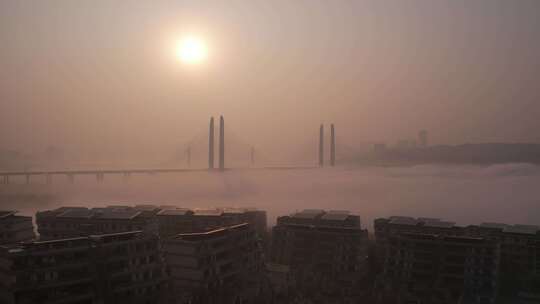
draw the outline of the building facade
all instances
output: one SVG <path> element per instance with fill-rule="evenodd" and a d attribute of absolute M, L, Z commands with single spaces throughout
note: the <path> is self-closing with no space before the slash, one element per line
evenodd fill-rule
<path fill-rule="evenodd" d="M 376 287 L 378 300 L 382 302 L 407 303 L 495 303 L 497 293 L 499 274 L 500 245 L 496 242 L 483 238 L 414 233 L 398 233 L 390 236 L 387 241 L 383 271 L 377 279 Z"/>
<path fill-rule="evenodd" d="M 263 267 L 261 249 L 254 228 L 248 223 L 244 223 L 203 232 L 179 234 L 173 237 L 163 240 L 163 249 L 170 278 L 170 286 L 175 303 L 257 303 L 256 299 L 260 294 Z"/>
<path fill-rule="evenodd" d="M 295 278 L 299 291 L 307 295 L 322 298 L 327 297 L 331 298 L 354 299 L 363 295 L 366 282 L 364 282 L 368 271 L 367 258 L 367 248 L 368 234 L 367 230 L 361 228 L 359 215 L 352 215 L 346 211 L 305 210 L 291 215 L 278 217 L 277 224 L 272 231 L 271 262 L 288 266 Z"/>
<path fill-rule="evenodd" d="M 393 254 L 396 244 L 407 244 L 399 241 L 404 235 L 413 236 L 429 235 L 434 239 L 428 242 L 441 245 L 444 238 L 455 239 L 475 239 L 482 240 L 477 242 L 486 246 L 495 246 L 494 253 L 498 251 L 497 264 L 497 282 L 493 297 L 519 304 L 520 298 L 527 297 L 533 298 L 540 294 L 540 274 L 539 270 L 540 252 L 539 248 L 540 240 L 540 227 L 528 225 L 511 225 L 495 223 L 483 223 L 479 225 L 457 226 L 452 222 L 448 222 L 437 219 L 395 216 L 388 218 L 379 218 L 374 221 L 376 244 L 375 256 L 383 274 L 377 279 L 378 287 L 393 285 L 400 286 L 391 282 L 396 279 L 386 274 L 391 266 L 391 261 L 395 258 Z M 481 260 L 471 256 L 469 260 L 468 269 L 482 268 Z M 478 291 L 481 298 L 488 302 L 487 298 Z M 440 251 L 436 256 L 443 257 L 444 252 Z M 464 295 L 468 289 L 464 284 L 463 289 Z M 474 251 L 473 246 L 466 250 Z"/>
<path fill-rule="evenodd" d="M 477 226 L 470 226 L 466 227 L 469 234 L 483 236 L 496 241 L 500 243 L 501 247 L 501 297 L 517 303 L 540 303 L 540 227 L 529 225 L 511 225 L 495 223 L 483 223 Z"/>
<path fill-rule="evenodd" d="M 15 304 L 38 304 L 67 303 L 90 304 L 125 303 L 160 303 L 164 294 L 167 279 L 162 258 L 159 252 L 159 244 L 157 236 L 136 231 L 130 232 L 46 241 L 33 241 L 14 246 L 0 247 L 0 303 Z"/>
<path fill-rule="evenodd" d="M 134 206 L 110 206 L 103 208 L 65 207 L 36 213 L 36 221 L 41 239 L 46 240 L 64 238 L 70 238 L 95 234 L 113 233 L 140 230 L 150 233 L 158 233 L 163 237 L 173 236 L 180 233 L 203 232 L 212 230 L 221 227 L 244 223 L 249 223 L 253 226 L 259 237 L 266 236 L 267 226 L 265 211 L 249 208 L 202 208 L 192 209 L 169 206 L 138 205 Z"/>

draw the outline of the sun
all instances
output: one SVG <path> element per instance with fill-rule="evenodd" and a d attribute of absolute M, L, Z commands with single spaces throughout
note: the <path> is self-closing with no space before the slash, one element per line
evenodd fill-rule
<path fill-rule="evenodd" d="M 181 62 L 188 64 L 197 64 L 202 62 L 206 60 L 208 53 L 207 45 L 204 40 L 198 37 L 194 36 L 187 36 L 179 41 L 177 47 L 176 52 L 178 57 Z"/>

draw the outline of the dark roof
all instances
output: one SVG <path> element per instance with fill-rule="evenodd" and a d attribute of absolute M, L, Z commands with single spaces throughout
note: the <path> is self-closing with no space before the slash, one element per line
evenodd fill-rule
<path fill-rule="evenodd" d="M 435 218 L 431 218 L 423 217 L 417 218 L 405 216 L 393 216 L 389 218 L 389 224 L 404 225 L 413 226 L 418 225 L 422 225 L 426 227 L 447 228 L 451 228 L 455 226 L 455 222 L 445 221 L 440 220 L 442 219 Z"/>
<path fill-rule="evenodd" d="M 132 219 L 139 215 L 142 211 L 134 210 L 106 210 L 104 211 L 99 213 L 96 217 L 102 219 Z"/>
<path fill-rule="evenodd" d="M 89 209 L 85 207 L 71 206 L 64 206 L 53 210 L 51 211 L 54 212 L 58 214 L 60 214 L 66 211 L 71 210 L 87 210 Z"/>
<path fill-rule="evenodd" d="M 170 216 L 181 215 L 185 215 L 191 212 L 191 210 L 189 209 L 165 209 L 158 212 L 157 215 L 164 216 Z"/>
<path fill-rule="evenodd" d="M 135 205 L 134 209 L 142 211 L 155 211 L 161 208 L 157 207 L 159 206 L 148 204 L 141 204 L 139 205 Z"/>
<path fill-rule="evenodd" d="M 394 216 L 390 217 L 390 224 L 405 225 L 411 225 L 411 226 L 419 224 L 418 223 L 418 222 L 415 218 L 411 217 L 397 216 Z"/>
<path fill-rule="evenodd" d="M 179 240 L 192 241 L 199 241 L 213 238 L 218 237 L 224 234 L 229 231 L 242 229 L 247 227 L 250 225 L 247 223 L 243 223 L 235 225 L 224 227 L 204 232 L 188 233 L 183 233 L 177 235 L 173 238 Z"/>
<path fill-rule="evenodd" d="M 193 211 L 195 216 L 221 216 L 223 213 L 223 211 L 218 209 L 196 209 L 194 210 Z"/>
<path fill-rule="evenodd" d="M 480 227 L 486 228 L 490 228 L 503 229 L 507 227 L 509 225 L 502 223 L 498 223 L 488 222 L 486 223 L 482 223 L 481 222 Z"/>
<path fill-rule="evenodd" d="M 342 221 L 346 220 L 349 216 L 350 215 L 350 211 L 342 210 L 331 210 L 329 211 L 320 218 L 324 220 Z"/>
<path fill-rule="evenodd" d="M 453 222 L 437 220 L 429 220 L 431 221 L 426 221 L 424 222 L 424 226 L 428 227 L 447 228 L 451 228 L 455 226 L 455 223 Z"/>
<path fill-rule="evenodd" d="M 5 218 L 13 215 L 17 213 L 17 211 L 0 211 L 0 218 Z"/>
<path fill-rule="evenodd" d="M 126 205 L 109 205 L 105 208 L 120 209 L 130 209 L 133 207 Z"/>
<path fill-rule="evenodd" d="M 540 227 L 539 226 L 527 225 L 515 225 L 511 226 L 506 226 L 503 230 L 503 232 L 509 233 L 524 234 L 529 234 L 533 235 L 540 231 Z"/>
<path fill-rule="evenodd" d="M 66 218 L 90 218 L 95 213 L 91 210 L 87 209 L 69 209 L 58 215 L 57 216 L 57 217 Z"/>
<path fill-rule="evenodd" d="M 226 214 L 242 214 L 246 212 L 246 209 L 242 208 L 226 207 L 221 210 Z"/>
<path fill-rule="evenodd" d="M 324 214 L 324 210 L 320 209 L 306 209 L 304 210 L 296 213 L 291 216 L 295 218 L 309 219 L 313 219 L 323 214 Z"/>

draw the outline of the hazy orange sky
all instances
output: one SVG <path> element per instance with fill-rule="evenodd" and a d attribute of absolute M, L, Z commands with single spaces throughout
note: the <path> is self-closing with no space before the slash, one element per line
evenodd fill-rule
<path fill-rule="evenodd" d="M 392 143 L 403 137 L 412 138 L 420 128 L 429 130 L 432 143 L 540 141 L 540 0 L 429 1 L 138 1 L 30 1 L 8 0 L 0 3 L 0 149 L 15 149 L 32 152 L 54 145 L 74 153 L 167 154 L 207 129 L 208 116 L 224 114 L 230 131 L 266 151 L 282 150 L 316 139 L 319 122 L 335 122 L 340 139 L 349 143 L 381 141 Z M 175 41 L 192 32 L 205 38 L 209 45 L 208 61 L 198 67 L 181 65 L 171 52 Z"/>

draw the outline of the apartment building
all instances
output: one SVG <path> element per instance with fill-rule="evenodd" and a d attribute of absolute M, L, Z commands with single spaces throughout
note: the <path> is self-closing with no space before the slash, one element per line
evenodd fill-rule
<path fill-rule="evenodd" d="M 15 246 L 0 246 L 0 303 L 15 304 L 37 303 L 41 304 L 66 303 L 89 304 L 126 303 L 161 303 L 167 279 L 162 258 L 159 253 L 159 244 L 157 236 L 145 234 L 139 231 L 55 240 L 26 242 Z"/>
<path fill-rule="evenodd" d="M 225 216 L 229 216 L 235 218 L 236 223 L 247 223 L 251 224 L 260 238 L 265 239 L 268 233 L 267 220 L 267 216 L 266 211 L 254 208 L 244 207 L 226 207 L 222 209 Z"/>
<path fill-rule="evenodd" d="M 482 238 L 404 232 L 390 235 L 387 239 L 383 272 L 378 276 L 376 290 L 378 300 L 383 302 L 400 303 L 494 303 L 496 299 L 499 275 L 500 246 L 497 242 Z"/>
<path fill-rule="evenodd" d="M 63 207 L 52 210 L 37 212 L 36 221 L 41 239 L 47 240 L 61 238 L 69 238 L 94 234 L 114 233 L 137 230 L 141 230 L 151 233 L 159 233 L 161 237 L 173 236 L 180 233 L 199 232 L 212 230 L 218 228 L 247 222 L 253 226 L 260 237 L 266 236 L 267 224 L 265 211 L 249 208 L 198 208 L 192 209 L 169 206 L 143 205 L 130 206 L 115 205 L 102 208 L 70 207 Z"/>
<path fill-rule="evenodd" d="M 147 233 L 158 233 L 158 224 L 155 216 L 159 210 L 158 208 L 150 208 L 146 205 L 133 207 L 127 206 L 110 206 L 102 208 L 70 207 L 63 207 L 52 210 L 44 211 L 36 213 L 36 222 L 41 240 L 48 240 L 66 238 L 71 238 L 96 234 L 104 234 L 134 231 L 143 231 Z"/>
<path fill-rule="evenodd" d="M 527 303 L 540 303 L 540 227 L 531 225 L 511 225 L 496 223 L 483 223 L 478 226 L 469 226 L 466 228 L 471 235 L 480 235 L 498 241 L 501 245 L 501 295 L 505 298 L 511 299 L 511 301 Z M 527 298 L 531 300 L 521 300 Z"/>
<path fill-rule="evenodd" d="M 540 249 L 540 227 L 529 225 L 512 225 L 496 223 L 483 223 L 479 225 L 458 226 L 454 223 L 430 218 L 418 218 L 398 216 L 387 218 L 378 218 L 374 222 L 376 241 L 376 258 L 381 267 L 387 267 L 388 257 L 390 245 L 389 240 L 404 234 L 435 235 L 439 237 L 452 237 L 477 238 L 497 245 L 500 252 L 498 266 L 499 276 L 498 291 L 499 297 L 518 303 L 519 299 L 525 296 L 534 298 L 540 291 L 540 285 L 536 282 L 540 282 Z"/>
<path fill-rule="evenodd" d="M 171 282 L 171 289 L 176 303 L 257 303 L 255 299 L 260 295 L 263 266 L 260 246 L 255 230 L 248 222 L 203 232 L 185 233 L 168 238 L 163 241 L 163 249 Z"/>
<path fill-rule="evenodd" d="M 314 295 L 319 298 L 326 296 L 339 296 L 344 299 L 361 296 L 366 286 L 364 281 L 367 274 L 367 248 L 368 234 L 367 230 L 361 228 L 360 217 L 352 214 L 348 211 L 327 211 L 315 209 L 301 211 L 288 216 L 282 216 L 277 218 L 277 225 L 273 227 L 272 234 L 271 261 L 275 263 L 288 266 L 295 277 L 299 290 L 307 294 Z"/>
<path fill-rule="evenodd" d="M 21 216 L 17 215 L 17 211 L 0 211 L 0 245 L 14 243 L 31 240 L 36 237 L 33 229 L 32 217 L 26 216 Z"/>
<path fill-rule="evenodd" d="M 164 237 L 171 236 L 181 233 L 200 232 L 212 230 L 221 227 L 229 226 L 242 223 L 250 223 L 255 230 L 258 236 L 262 238 L 266 236 L 267 226 L 266 212 L 252 208 L 238 208 L 226 207 L 224 208 L 198 208 L 194 209 L 180 208 L 170 208 L 161 210 L 157 213 L 157 217 L 159 225 L 160 235 Z"/>

